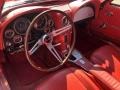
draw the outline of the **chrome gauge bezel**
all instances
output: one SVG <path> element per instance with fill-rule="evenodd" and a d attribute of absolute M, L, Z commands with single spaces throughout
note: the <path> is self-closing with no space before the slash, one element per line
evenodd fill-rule
<path fill-rule="evenodd" d="M 20 35 L 25 35 L 26 31 L 30 24 L 30 20 L 28 18 L 22 17 L 20 18 L 18 18 L 18 19 L 14 21 L 13 27 L 16 33 Z M 20 29 L 20 27 L 18 30 L 17 24 L 18 26 L 21 22 L 24 23 L 25 27 L 24 25 L 24 28 Z M 23 33 L 19 32 L 21 31 L 25 31 Z M 23 29 L 25 30 L 22 30 Z"/>
<path fill-rule="evenodd" d="M 67 19 L 65 15 L 62 19 L 62 23 L 64 27 L 65 26 L 69 24 L 70 23 L 68 19 Z"/>
<path fill-rule="evenodd" d="M 8 30 L 5 30 L 4 36 L 6 39 L 10 39 L 14 37 L 15 33 L 14 30 L 10 29 L 6 29 Z M 12 33 L 9 37 L 8 33 L 9 34 Z"/>
<path fill-rule="evenodd" d="M 13 37 L 13 43 L 15 44 L 19 44 L 23 42 L 23 39 L 21 35 L 17 35 Z M 19 37 L 19 41 L 16 42 L 16 38 L 17 40 Z"/>

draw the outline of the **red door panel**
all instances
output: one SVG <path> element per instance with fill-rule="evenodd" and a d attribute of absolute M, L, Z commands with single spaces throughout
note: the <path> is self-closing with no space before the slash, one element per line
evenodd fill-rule
<path fill-rule="evenodd" d="M 120 6 L 118 6 L 112 5 L 108 3 L 104 8 L 100 10 L 98 18 L 92 22 L 91 27 L 93 29 L 90 29 L 94 31 L 92 32 L 96 32 L 98 35 L 106 37 L 117 42 L 120 42 Z"/>

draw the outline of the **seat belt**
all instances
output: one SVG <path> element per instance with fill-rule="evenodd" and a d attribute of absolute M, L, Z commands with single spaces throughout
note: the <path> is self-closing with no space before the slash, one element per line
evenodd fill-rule
<path fill-rule="evenodd" d="M 96 65 L 92 64 L 89 60 L 82 56 L 82 54 L 78 53 L 78 56 L 77 54 L 74 54 L 74 56 L 77 55 L 75 56 L 79 57 L 79 59 L 73 60 L 69 60 L 69 61 L 74 63 L 78 66 L 79 66 L 85 70 L 90 73 L 104 84 L 112 90 L 120 90 L 120 82 L 117 80 L 111 75 L 103 69 L 100 65 Z M 74 53 L 74 51 L 72 52 Z"/>

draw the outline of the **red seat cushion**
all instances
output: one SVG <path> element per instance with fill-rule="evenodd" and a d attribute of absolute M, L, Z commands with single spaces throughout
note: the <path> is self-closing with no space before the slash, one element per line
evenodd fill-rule
<path fill-rule="evenodd" d="M 105 70 L 106 68 L 107 73 L 108 72 L 118 80 L 120 81 L 120 49 L 119 48 L 115 46 L 106 45 L 96 50 L 91 56 L 91 60 L 94 64 L 98 64 L 101 65 Z"/>
<path fill-rule="evenodd" d="M 85 74 L 82 70 L 74 68 L 68 68 L 63 70 L 62 70 L 54 74 L 47 78 L 37 86 L 36 90 L 99 90 L 98 86 Z"/>

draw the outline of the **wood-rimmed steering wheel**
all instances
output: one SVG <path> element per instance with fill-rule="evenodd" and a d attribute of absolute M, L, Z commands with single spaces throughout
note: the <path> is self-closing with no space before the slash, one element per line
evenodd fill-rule
<path fill-rule="evenodd" d="M 47 72 L 55 70 L 61 67 L 68 59 L 71 54 L 74 47 L 76 34 L 75 31 L 74 25 L 72 20 L 65 12 L 58 10 L 46 10 L 48 11 L 44 11 L 38 15 L 33 19 L 26 32 L 24 46 L 25 44 L 25 53 L 28 61 L 32 67 L 38 70 Z M 54 22 L 54 28 L 53 28 L 47 32 L 46 33 L 46 28 L 50 28 L 48 24 L 47 25 L 48 21 L 46 24 L 44 29 L 39 31 L 38 33 L 37 31 L 37 34 L 39 38 L 36 39 L 38 40 L 31 40 L 32 41 L 36 41 L 32 44 L 30 44 L 30 38 L 30 37 L 34 31 L 34 26 L 37 20 L 38 22 L 39 18 L 43 16 L 44 15 L 52 15 L 53 13 L 61 17 L 66 17 L 64 21 L 63 18 L 61 18 L 61 22 L 68 22 L 64 25 L 63 26 L 60 22 L 61 25 L 62 26 L 56 29 L 56 25 Z M 33 54 L 42 46 L 45 46 L 52 55 L 59 63 L 59 64 L 50 68 L 44 68 L 40 66 L 36 65 L 36 64 L 33 58 L 32 59 Z M 56 46 L 52 44 L 55 43 L 61 36 L 62 38 L 62 42 L 57 43 L 57 49 Z M 58 50 L 61 48 L 58 48 L 64 45 L 66 48 L 63 50 Z M 57 17 L 53 17 L 51 18 L 55 18 Z M 58 21 L 52 20 L 56 22 Z M 34 37 L 31 37 L 32 39 Z M 39 33 L 40 31 L 40 35 Z"/>

